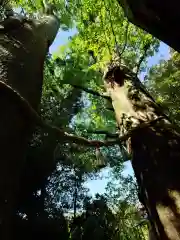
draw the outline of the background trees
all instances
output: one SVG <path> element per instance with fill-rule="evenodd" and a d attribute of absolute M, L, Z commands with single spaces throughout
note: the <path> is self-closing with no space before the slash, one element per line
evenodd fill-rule
<path fill-rule="evenodd" d="M 171 55 L 169 60 L 167 61 L 162 60 L 156 65 L 150 69 L 148 74 L 146 78 L 147 78 L 146 82 L 147 86 L 153 95 L 156 99 L 157 102 L 159 102 L 170 117 L 172 119 L 178 124 L 179 124 L 179 93 L 178 95 L 179 89 L 179 63 L 180 57 L 179 53 L 176 52 L 171 49 Z"/>

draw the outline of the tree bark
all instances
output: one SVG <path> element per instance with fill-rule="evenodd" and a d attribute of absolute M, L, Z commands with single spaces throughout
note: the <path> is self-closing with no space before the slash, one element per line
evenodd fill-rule
<path fill-rule="evenodd" d="M 104 78 L 107 91 L 112 99 L 112 102 L 120 132 L 121 134 L 125 134 L 131 129 L 135 128 L 130 138 L 126 143 L 130 153 L 132 154 L 132 164 L 141 194 L 141 198 L 147 210 L 152 222 L 152 226 L 157 239 L 170 240 L 180 240 L 180 177 L 179 173 L 180 165 L 180 134 L 178 134 L 167 117 L 149 94 L 136 76 L 128 69 L 124 66 L 112 66 L 106 73 Z M 149 124 L 142 128 L 137 128 L 143 123 L 152 121 L 153 125 Z M 159 120 L 153 122 L 153 120 L 160 118 Z"/>
<path fill-rule="evenodd" d="M 58 20 L 53 16 L 45 16 L 38 21 L 23 20 L 17 17 L 5 20 L 1 25 L 0 38 L 0 80 L 9 86 L 27 100 L 32 107 L 37 111 L 40 100 L 43 78 L 43 66 L 46 54 L 48 49 L 48 45 L 53 41 L 59 26 Z M 18 196 L 19 176 L 25 163 L 25 156 L 29 138 L 30 138 L 34 124 L 33 121 L 23 107 L 16 101 L 12 94 L 8 94 L 5 88 L 1 87 L 0 98 L 0 109 L 1 113 L 0 124 L 0 159 L 0 217 L 0 239 L 12 239 L 13 217 Z"/>

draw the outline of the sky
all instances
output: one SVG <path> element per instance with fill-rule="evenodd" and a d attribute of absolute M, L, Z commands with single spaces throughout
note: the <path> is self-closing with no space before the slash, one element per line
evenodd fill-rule
<path fill-rule="evenodd" d="M 110 172 L 108 168 L 105 168 L 101 173 L 101 179 L 95 180 L 90 180 L 84 185 L 90 189 L 90 193 L 93 197 L 97 193 L 102 194 L 106 191 L 105 190 L 106 185 L 110 178 L 109 177 Z M 53 43 L 50 47 L 49 51 L 52 53 L 58 50 L 59 47 L 67 43 L 70 37 L 77 33 L 77 29 L 73 29 L 69 31 L 59 31 Z M 159 62 L 159 60 L 163 59 L 168 60 L 170 56 L 169 48 L 165 43 L 161 42 L 160 45 L 159 52 L 154 56 L 149 58 L 148 61 L 148 67 L 151 67 Z M 125 163 L 124 164 L 124 175 L 129 175 L 127 174 L 133 175 L 133 169 L 132 169 L 130 161 L 129 161 Z M 145 75 L 146 75 L 146 72 L 140 74 L 140 79 L 143 80 Z"/>
<path fill-rule="evenodd" d="M 60 30 L 57 35 L 53 43 L 50 47 L 49 52 L 52 53 L 56 51 L 56 49 L 57 51 L 59 47 L 67 43 L 69 39 L 69 37 L 70 37 L 76 34 L 77 32 L 78 31 L 74 28 L 75 29 L 72 29 L 68 31 L 62 31 Z"/>

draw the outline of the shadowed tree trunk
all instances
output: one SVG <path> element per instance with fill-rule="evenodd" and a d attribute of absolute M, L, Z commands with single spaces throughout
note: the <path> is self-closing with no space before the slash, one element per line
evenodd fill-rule
<path fill-rule="evenodd" d="M 139 0 L 135 1 L 131 0 L 116 0 L 123 8 L 127 18 L 134 24 L 143 29 L 162 41 L 169 45 L 173 48 L 180 52 L 180 34 L 178 30 L 179 29 L 180 13 L 179 15 L 180 2 L 177 0 L 168 1 L 164 2 L 163 0 Z"/>
<path fill-rule="evenodd" d="M 77 208 L 77 204 L 78 190 L 78 179 L 76 175 L 75 176 L 74 183 L 74 187 L 73 202 L 73 207 L 74 213 L 73 211 L 74 219 L 76 218 Z"/>
<path fill-rule="evenodd" d="M 179 171 L 180 167 L 180 135 L 178 134 L 169 120 L 163 113 L 161 109 L 145 89 L 135 74 L 124 66 L 111 66 L 104 77 L 106 88 L 112 100 L 113 107 L 115 111 L 117 121 L 120 131 L 120 135 L 126 134 L 128 131 L 132 130 L 131 135 L 126 144 L 132 156 L 132 164 L 140 191 L 141 199 L 147 210 L 151 219 L 153 228 L 157 239 L 170 240 L 180 240 L 180 175 Z"/>
<path fill-rule="evenodd" d="M 19 93 L 23 98 L 27 100 L 32 107 L 37 111 L 40 100 L 43 78 L 43 66 L 45 57 L 48 50 L 48 46 L 52 43 L 59 27 L 59 21 L 54 15 L 44 15 L 42 19 L 30 21 L 17 16 L 8 18 L 1 24 L 0 37 L 0 81 L 3 82 Z M 12 239 L 12 221 L 18 193 L 19 175 L 23 166 L 28 142 L 34 125 L 33 120 L 28 113 L 28 109 L 24 108 L 20 101 L 13 92 L 0 83 L 0 109 L 1 113 L 0 124 L 0 159 L 1 157 L 0 166 L 0 221 L 1 239 Z"/>

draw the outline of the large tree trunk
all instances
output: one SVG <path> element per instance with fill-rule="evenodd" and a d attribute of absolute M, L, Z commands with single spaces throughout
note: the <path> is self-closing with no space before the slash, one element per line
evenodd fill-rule
<path fill-rule="evenodd" d="M 137 1 L 129 0 L 116 0 L 123 8 L 127 18 L 134 24 L 143 29 L 162 41 L 169 45 L 174 49 L 180 52 L 180 34 L 178 30 L 179 29 L 180 13 L 179 15 L 180 2 L 177 0 L 168 1 L 164 2 L 164 0 L 135 0 Z"/>
<path fill-rule="evenodd" d="M 125 67 L 114 66 L 109 69 L 105 76 L 105 83 L 107 90 L 111 97 L 116 116 L 117 122 L 120 129 L 121 135 L 125 134 L 131 129 L 135 128 L 132 132 L 131 136 L 127 142 L 128 147 L 132 155 L 132 164 L 141 193 L 141 198 L 148 212 L 151 219 L 153 228 L 156 235 L 157 239 L 170 240 L 180 240 L 180 176 L 179 172 L 180 166 L 180 135 L 177 133 L 167 117 L 163 113 L 160 107 L 155 102 L 145 89 L 137 77 L 129 70 Z"/>
<path fill-rule="evenodd" d="M 32 107 L 37 110 L 40 101 L 43 78 L 43 66 L 48 46 L 53 41 L 59 26 L 58 20 L 53 16 L 49 15 L 44 17 L 39 21 L 27 21 L 17 17 L 5 20 L 1 25 L 0 36 L 0 81 L 11 87 L 20 94 L 23 98 L 27 100 Z M 19 175 L 23 167 L 28 141 L 31 135 L 34 123 L 29 114 L 28 113 L 28 109 L 26 110 L 14 94 L 0 83 L 0 109 L 1 113 L 0 124 L 0 159 L 0 207 L 1 239 L 12 239 L 12 220 L 18 195 Z"/>

